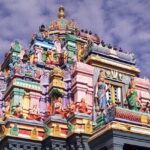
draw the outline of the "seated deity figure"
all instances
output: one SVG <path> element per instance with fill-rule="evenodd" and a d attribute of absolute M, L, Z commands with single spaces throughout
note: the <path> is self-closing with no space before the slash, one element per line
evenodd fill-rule
<path fill-rule="evenodd" d="M 23 111 L 21 106 L 20 103 L 16 106 L 16 107 L 14 111 L 14 116 L 18 118 L 23 118 Z"/>
<path fill-rule="evenodd" d="M 34 104 L 31 111 L 29 116 L 28 119 L 33 120 L 40 120 L 41 118 L 39 114 L 39 112 L 37 104 Z"/>
<path fill-rule="evenodd" d="M 64 117 L 66 117 L 67 118 L 70 114 L 70 109 L 68 105 L 67 106 L 67 107 L 63 109 L 64 111 Z"/>
<path fill-rule="evenodd" d="M 67 117 L 71 114 L 75 112 L 76 112 L 76 106 L 74 102 L 72 101 L 71 100 L 69 105 L 66 106 L 68 107 L 64 109 L 64 116 Z"/>
<path fill-rule="evenodd" d="M 88 111 L 87 105 L 84 98 L 82 98 L 80 104 L 79 102 L 78 111 L 81 113 L 87 113 Z"/>
<path fill-rule="evenodd" d="M 138 110 L 139 110 L 140 105 L 142 107 L 140 100 L 139 100 L 137 91 L 135 89 L 135 84 L 136 86 L 134 79 L 131 79 L 131 81 L 129 85 L 129 88 L 127 92 L 127 101 L 129 109 Z"/>
<path fill-rule="evenodd" d="M 76 106 L 74 102 L 72 100 L 70 103 L 70 112 L 72 113 L 76 111 Z"/>
<path fill-rule="evenodd" d="M 62 98 L 60 96 L 54 103 L 54 114 L 61 114 L 59 115 L 64 116 L 64 113 L 62 105 Z"/>
<path fill-rule="evenodd" d="M 52 50 L 48 50 L 47 53 L 46 64 L 54 64 L 54 60 L 55 61 L 54 59 L 54 55 L 53 57 L 54 53 Z"/>
<path fill-rule="evenodd" d="M 59 40 L 55 40 L 54 44 L 56 49 L 56 51 L 59 55 L 61 52 L 61 42 Z"/>
<path fill-rule="evenodd" d="M 105 110 L 103 109 L 107 108 L 108 104 L 108 99 L 107 101 L 106 93 L 109 89 L 109 86 L 106 85 L 105 80 L 105 74 L 104 70 L 101 70 L 99 75 L 97 84 L 96 85 L 95 97 L 98 98 L 99 110 Z"/>

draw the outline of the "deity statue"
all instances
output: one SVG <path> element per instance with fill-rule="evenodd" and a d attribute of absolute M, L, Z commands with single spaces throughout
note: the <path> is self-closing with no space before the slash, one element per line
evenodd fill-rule
<path fill-rule="evenodd" d="M 35 57 L 34 59 L 35 55 L 35 50 L 34 49 L 30 49 L 29 53 L 30 57 L 30 63 L 33 64 L 34 64 L 34 61 Z"/>
<path fill-rule="evenodd" d="M 76 106 L 74 102 L 72 101 L 70 101 L 70 113 L 72 113 L 76 111 Z"/>
<path fill-rule="evenodd" d="M 52 113 L 52 107 L 50 103 L 48 101 L 47 108 L 47 116 L 50 116 Z"/>
<path fill-rule="evenodd" d="M 68 56 L 68 52 L 66 51 L 68 50 L 64 51 L 64 64 L 67 64 Z"/>
<path fill-rule="evenodd" d="M 23 118 L 23 111 L 21 106 L 20 103 L 16 106 L 16 107 L 14 111 L 14 116 L 18 118 Z"/>
<path fill-rule="evenodd" d="M 20 59 L 23 60 L 23 55 L 24 57 L 25 52 L 22 48 L 20 51 Z"/>
<path fill-rule="evenodd" d="M 54 114 L 59 114 L 63 116 L 64 116 L 64 113 L 62 105 L 62 98 L 60 96 L 54 103 Z"/>
<path fill-rule="evenodd" d="M 20 52 L 20 51 L 22 47 L 18 41 L 15 41 L 11 43 L 11 50 L 14 51 Z"/>
<path fill-rule="evenodd" d="M 38 109 L 36 103 L 34 106 L 33 104 L 32 113 L 33 114 L 37 115 L 38 113 Z"/>
<path fill-rule="evenodd" d="M 18 65 L 19 61 L 19 58 L 18 57 L 14 57 L 14 59 L 10 62 L 9 66 L 10 74 L 11 78 L 14 74 L 14 70 L 16 65 Z"/>
<path fill-rule="evenodd" d="M 140 100 L 139 100 L 137 91 L 135 90 L 135 86 L 136 84 L 134 79 L 131 79 L 131 81 L 129 85 L 129 88 L 127 92 L 127 100 L 129 108 L 129 109 L 138 110 L 139 110 L 139 107 L 142 106 Z"/>
<path fill-rule="evenodd" d="M 46 64 L 53 64 L 55 60 L 54 59 L 54 55 L 53 57 L 54 53 L 52 50 L 48 50 L 47 53 Z"/>
<path fill-rule="evenodd" d="M 37 104 L 34 104 L 32 108 L 31 107 L 31 111 L 29 117 L 27 117 L 27 119 L 34 120 L 38 120 L 38 122 L 41 118 L 39 114 L 39 112 Z"/>
<path fill-rule="evenodd" d="M 16 65 L 18 66 L 15 66 L 14 71 L 15 74 L 20 75 L 21 70 L 21 66 L 20 65 Z"/>
<path fill-rule="evenodd" d="M 44 32 L 45 38 L 43 39 L 47 40 L 49 38 L 49 34 L 47 28 Z"/>
<path fill-rule="evenodd" d="M 77 54 L 77 60 L 80 61 L 81 61 L 83 57 L 85 52 L 86 52 L 87 46 L 87 44 L 83 45 L 77 44 L 78 51 Z"/>
<path fill-rule="evenodd" d="M 67 107 L 63 109 L 64 113 L 64 117 L 66 117 L 67 118 L 70 114 L 70 109 L 68 105 Z"/>
<path fill-rule="evenodd" d="M 39 47 L 35 46 L 35 49 L 37 58 L 37 62 L 42 62 L 42 53 L 43 49 Z"/>
<path fill-rule="evenodd" d="M 108 88 L 105 82 L 105 72 L 102 70 L 101 70 L 99 75 L 97 84 L 96 85 L 95 97 L 98 98 L 99 108 L 101 110 L 105 110 L 103 109 L 107 108 L 108 104 L 108 99 L 107 101 L 106 93 L 109 89 L 109 85 Z"/>
<path fill-rule="evenodd" d="M 61 52 L 61 42 L 59 40 L 55 40 L 54 44 L 56 49 L 56 51 L 59 55 Z"/>
<path fill-rule="evenodd" d="M 78 109 L 80 113 L 87 113 L 88 111 L 87 105 L 84 98 L 82 98 L 80 103 L 79 104 Z"/>
<path fill-rule="evenodd" d="M 4 108 L 3 106 L 2 110 L 4 114 L 4 118 L 6 118 L 10 116 L 10 102 L 9 101 L 5 101 L 4 104 Z"/>
<path fill-rule="evenodd" d="M 35 79 L 39 80 L 40 78 L 42 73 L 41 72 L 43 71 L 39 70 L 36 70 L 34 76 L 35 74 Z"/>

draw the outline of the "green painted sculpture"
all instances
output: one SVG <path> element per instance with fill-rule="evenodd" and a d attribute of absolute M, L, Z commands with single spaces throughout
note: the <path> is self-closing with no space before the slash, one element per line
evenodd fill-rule
<path fill-rule="evenodd" d="M 17 126 L 17 124 L 15 124 L 14 127 L 11 128 L 10 133 L 11 135 L 18 136 L 19 132 L 19 130 Z"/>
<path fill-rule="evenodd" d="M 135 110 L 138 111 L 139 110 L 139 106 L 140 102 L 138 98 L 138 94 L 136 90 L 135 89 L 135 83 L 134 79 L 131 79 L 131 80 L 127 94 L 127 101 L 129 109 Z"/>
<path fill-rule="evenodd" d="M 51 132 L 50 128 L 46 125 L 44 125 L 44 133 L 47 135 L 49 135 Z"/>
<path fill-rule="evenodd" d="M 69 122 L 68 123 L 68 128 L 69 132 L 74 132 L 75 128 L 75 126 Z"/>

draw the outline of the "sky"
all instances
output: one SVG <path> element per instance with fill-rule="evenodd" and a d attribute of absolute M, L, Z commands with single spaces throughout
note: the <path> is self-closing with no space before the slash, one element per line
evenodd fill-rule
<path fill-rule="evenodd" d="M 42 24 L 49 25 L 51 21 L 57 18 L 57 14 L 59 6 L 62 5 L 65 7 L 66 13 L 66 18 L 75 19 L 80 29 L 86 29 L 98 34 L 105 42 L 114 46 L 120 47 L 125 51 L 127 51 L 135 53 L 137 60 L 137 65 L 139 69 L 140 67 L 142 77 L 146 76 L 146 77 L 150 78 L 150 17 L 149 13 L 150 7 L 150 0 L 0 0 L 0 58 L 0 62 L 2 62 L 4 55 L 9 49 L 11 41 L 18 40 L 22 44 L 24 49 L 28 49 L 30 40 L 33 33 L 37 32 L 40 25 Z"/>

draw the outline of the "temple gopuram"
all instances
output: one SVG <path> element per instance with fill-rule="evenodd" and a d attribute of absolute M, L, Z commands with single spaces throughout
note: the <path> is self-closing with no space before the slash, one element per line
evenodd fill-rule
<path fill-rule="evenodd" d="M 124 51 L 105 43 L 97 34 L 93 34 L 91 31 L 80 29 L 74 20 L 65 18 L 65 8 L 61 6 L 58 12 L 58 19 L 51 21 L 50 25 L 41 24 L 36 33 L 31 36 L 31 40 L 29 48 L 25 50 L 18 41 L 13 41 L 8 52 L 5 55 L 3 63 L 1 64 L 0 79 L 0 150 L 150 150 L 150 79 L 140 77 L 140 71 L 136 65 L 135 55 L 133 53 Z"/>

